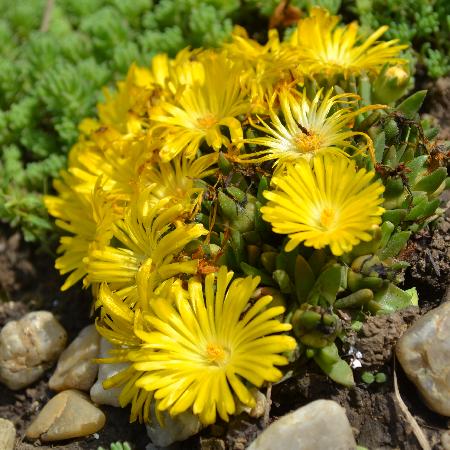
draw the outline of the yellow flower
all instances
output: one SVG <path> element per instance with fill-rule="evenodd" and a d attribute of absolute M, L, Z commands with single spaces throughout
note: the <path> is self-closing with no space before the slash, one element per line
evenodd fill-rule
<path fill-rule="evenodd" d="M 132 63 L 125 80 L 117 82 L 117 90 L 112 92 L 106 88 L 103 91 L 105 102 L 97 104 L 98 113 L 100 121 L 103 125 L 112 126 L 118 131 L 123 134 L 131 133 L 135 134 L 139 134 L 142 128 L 148 125 L 147 105 L 150 100 L 154 90 L 153 85 L 154 83 L 152 74 L 149 69 L 139 67 Z"/>
<path fill-rule="evenodd" d="M 205 425 L 214 423 L 217 411 L 224 421 L 237 410 L 235 396 L 245 405 L 253 406 L 255 401 L 243 379 L 258 387 L 265 381 L 273 382 L 279 380 L 283 373 L 274 366 L 286 364 L 288 360 L 279 353 L 295 348 L 295 339 L 275 333 L 291 330 L 290 324 L 281 323 L 274 318 L 285 312 L 283 307 L 266 308 L 273 298 L 264 296 L 251 305 L 249 300 L 259 283 L 259 277 L 231 280 L 234 274 L 222 266 L 217 274 L 210 274 L 206 277 L 204 288 L 199 278 L 191 278 L 188 285 L 189 300 L 180 293 L 174 303 L 163 297 L 150 300 L 151 314 L 144 314 L 145 327 L 154 331 L 135 330 L 144 343 L 139 350 L 130 351 L 129 356 L 134 362 L 134 368 L 144 373 L 136 382 L 136 386 L 154 392 L 158 411 L 168 410 L 172 416 L 191 409 Z"/>
<path fill-rule="evenodd" d="M 120 211 L 115 206 L 115 198 L 104 189 L 101 177 L 99 177 L 89 193 L 79 193 L 72 190 L 69 185 L 60 181 L 55 181 L 55 186 L 59 192 L 59 196 L 45 196 L 44 201 L 49 213 L 57 218 L 56 225 L 72 235 L 60 237 L 60 245 L 57 251 L 64 254 L 56 259 L 55 266 L 62 274 L 71 273 L 68 277 L 61 288 L 63 291 L 69 288 L 88 274 L 84 259 L 90 250 L 104 248 L 109 242 L 112 236 L 112 229 L 114 221 L 120 217 Z"/>
<path fill-rule="evenodd" d="M 300 20 L 296 31 L 291 38 L 291 44 L 298 47 L 298 56 L 300 63 L 299 70 L 312 77 L 319 75 L 328 78 L 338 75 L 342 75 L 346 78 L 352 74 L 359 75 L 364 71 L 370 72 L 374 75 L 378 74 L 386 63 L 393 64 L 405 61 L 398 57 L 399 52 L 407 47 L 407 45 L 397 45 L 398 39 L 394 40 L 376 43 L 376 40 L 389 28 L 385 25 L 372 33 L 364 42 L 358 34 L 358 24 L 354 22 L 346 26 L 337 27 L 339 20 L 338 16 L 331 16 L 327 10 L 319 8 L 312 8 L 311 17 Z"/>
<path fill-rule="evenodd" d="M 243 142 L 260 145 L 268 148 L 252 153 L 242 154 L 238 157 L 243 162 L 262 162 L 275 159 L 277 164 L 297 161 L 301 159 L 310 159 L 315 155 L 323 152 L 344 153 L 346 148 L 360 152 L 364 150 L 355 146 L 350 139 L 356 136 L 362 136 L 367 141 L 365 146 L 372 154 L 373 150 L 371 138 L 364 133 L 350 130 L 356 116 L 366 111 L 384 107 L 380 105 L 371 105 L 354 110 L 350 107 L 343 107 L 342 103 L 351 105 L 357 102 L 360 97 L 355 94 L 345 93 L 332 96 L 332 89 L 323 98 L 323 90 L 319 91 L 311 102 L 305 92 L 296 97 L 291 91 L 283 90 L 279 93 L 280 112 L 274 108 L 275 96 L 272 100 L 270 111 L 270 122 L 268 123 L 258 117 L 263 126 L 254 124 L 255 128 L 269 136 L 247 139 Z M 338 109 L 334 108 L 337 104 L 341 105 Z"/>
<path fill-rule="evenodd" d="M 99 364 L 108 364 L 129 363 L 125 368 L 103 382 L 103 387 L 107 389 L 115 387 L 122 387 L 118 398 L 120 406 L 124 407 L 131 403 L 130 423 L 137 419 L 141 422 L 148 422 L 150 414 L 150 405 L 153 398 L 153 393 L 136 387 L 135 384 L 142 374 L 133 368 L 128 357 L 129 350 L 140 348 L 143 342 L 134 332 L 135 326 L 139 326 L 141 315 L 139 310 L 135 312 L 129 305 L 125 304 L 121 298 L 111 291 L 107 284 L 102 284 L 99 291 L 96 307 L 101 307 L 100 316 L 96 321 L 96 327 L 99 333 L 112 344 L 113 348 L 109 351 L 110 357 L 97 360 Z"/>
<path fill-rule="evenodd" d="M 184 211 L 183 206 L 179 204 L 166 208 L 169 199 L 165 199 L 155 204 L 149 200 L 149 191 L 143 191 L 138 198 L 131 201 L 124 218 L 116 222 L 114 228 L 114 237 L 119 241 L 117 247 L 107 246 L 102 249 L 90 251 L 85 261 L 87 265 L 88 274 L 83 284 L 109 282 L 118 295 L 126 299 L 129 304 L 134 305 L 137 300 L 137 294 L 136 277 L 141 270 L 150 268 L 150 275 L 154 285 L 179 273 L 194 274 L 198 266 L 198 260 L 183 260 L 180 254 L 184 247 L 193 240 L 207 233 L 201 224 L 183 224 L 180 220 Z"/>
<path fill-rule="evenodd" d="M 379 181 L 370 184 L 375 172 L 368 172 L 364 169 L 356 170 L 354 161 L 336 155 L 324 155 L 313 159 L 311 166 L 306 160 L 286 167 L 286 173 L 273 177 L 272 182 L 278 189 L 274 191 L 265 191 L 264 195 L 269 201 L 267 205 L 261 208 L 263 219 L 271 223 L 275 232 L 289 235 L 289 241 L 286 245 L 286 251 L 291 251 L 301 243 L 319 249 L 329 246 L 333 254 L 338 256 L 350 251 L 352 247 L 362 241 L 368 241 L 373 238 L 370 232 L 372 226 L 381 223 L 381 215 L 385 210 L 381 207 L 384 188 Z"/>
<path fill-rule="evenodd" d="M 169 198 L 173 200 L 171 204 L 177 203 L 183 205 L 188 212 L 196 205 L 204 191 L 204 188 L 198 185 L 198 181 L 216 172 L 217 168 L 212 167 L 217 161 L 218 157 L 218 153 L 212 153 L 192 160 L 188 160 L 182 155 L 178 155 L 172 160 L 168 162 L 160 162 L 153 164 L 146 164 L 141 173 L 141 182 L 143 186 L 153 186 L 150 192 L 150 196 L 157 202 L 162 199 Z"/>
<path fill-rule="evenodd" d="M 189 82 L 182 87 L 180 94 L 175 102 L 163 102 L 156 107 L 151 109 L 150 114 L 153 124 L 153 132 L 159 135 L 163 141 L 160 156 L 163 161 L 169 161 L 182 152 L 187 158 L 194 158 L 200 145 L 204 141 L 216 151 L 229 143 L 228 137 L 222 133 L 221 126 L 228 128 L 231 138 L 242 138 L 241 122 L 235 117 L 248 111 L 249 105 L 240 83 L 241 65 L 226 58 L 225 54 L 206 51 L 199 55 L 196 64 L 192 64 L 178 74 Z"/>
<path fill-rule="evenodd" d="M 242 77 L 244 82 L 250 86 L 250 96 L 254 111 L 265 111 L 267 108 L 267 99 L 271 98 L 276 89 L 283 84 L 292 84 L 293 80 L 293 71 L 298 64 L 298 57 L 292 46 L 285 42 L 280 42 L 277 30 L 273 29 L 269 30 L 267 43 L 263 45 L 254 40 L 249 38 L 245 29 L 237 25 L 232 32 L 232 42 L 224 45 L 228 55 L 232 58 L 241 61 L 248 70 L 244 72 Z"/>

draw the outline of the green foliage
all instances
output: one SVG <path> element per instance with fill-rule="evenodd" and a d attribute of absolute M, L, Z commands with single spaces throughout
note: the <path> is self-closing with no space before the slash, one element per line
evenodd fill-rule
<path fill-rule="evenodd" d="M 131 446 L 130 445 L 128 442 L 114 442 L 116 443 L 111 443 L 110 446 L 109 450 L 131 450 Z M 97 450 L 107 450 L 103 447 L 98 447 Z"/>
<path fill-rule="evenodd" d="M 450 71 L 450 46 L 448 38 L 450 31 L 450 3 L 446 0 L 405 0 L 401 2 L 397 0 L 353 0 L 347 3 L 347 7 L 355 14 L 366 32 L 373 31 L 383 25 L 388 25 L 389 29 L 384 36 L 385 39 L 399 39 L 404 43 L 411 43 L 420 63 L 425 64 L 429 77 L 436 78 L 447 75 Z"/>
<path fill-rule="evenodd" d="M 419 303 L 416 289 L 402 290 L 397 286 L 402 280 L 402 270 L 408 265 L 400 259 L 412 233 L 425 226 L 440 213 L 438 197 L 448 182 L 445 151 L 424 136 L 434 134 L 418 119 L 418 111 L 427 92 L 419 91 L 405 99 L 398 106 L 375 113 L 368 112 L 356 122 L 359 130 L 368 132 L 374 140 L 374 158 L 355 157 L 359 164 L 375 171 L 385 186 L 383 223 L 372 230 L 373 238 L 367 242 L 361 242 L 348 253 L 336 258 L 326 249 L 316 250 L 301 245 L 289 253 L 284 251 L 283 239 L 268 241 L 270 230 L 257 212 L 266 203 L 262 193 L 268 186 L 267 178 L 249 169 L 244 176 L 224 154 L 219 155 L 219 167 L 223 177 L 217 185 L 217 190 L 204 200 L 197 220 L 211 230 L 210 241 L 202 246 L 204 257 L 214 264 L 225 264 L 231 269 L 246 275 L 260 276 L 262 285 L 260 295 L 273 295 L 278 303 L 287 307 L 287 318 L 292 324 L 304 360 L 312 359 L 331 379 L 345 386 L 352 386 L 354 382 L 351 366 L 338 354 L 348 330 L 358 331 L 366 314 L 387 314 Z M 349 86 L 358 92 L 365 91 L 363 101 L 371 103 L 372 90 L 349 80 Z M 383 375 L 374 376 L 375 382 L 382 382 Z"/>
<path fill-rule="evenodd" d="M 67 152 L 77 139 L 79 121 L 95 114 L 95 106 L 101 98 L 101 88 L 123 78 L 132 62 L 147 65 L 155 53 L 166 52 L 173 56 L 183 47 L 216 46 L 230 35 L 233 24 L 243 5 L 247 14 L 252 14 L 259 5 L 249 0 L 85 0 L 55 1 L 46 27 L 43 20 L 47 5 L 46 0 L 31 0 L 20 2 L 0 1 L 0 8 L 3 12 L 0 21 L 0 36 L 2 43 L 0 50 L 0 220 L 20 228 L 27 241 L 43 240 L 51 228 L 40 197 L 50 189 L 50 181 L 65 164 Z"/>

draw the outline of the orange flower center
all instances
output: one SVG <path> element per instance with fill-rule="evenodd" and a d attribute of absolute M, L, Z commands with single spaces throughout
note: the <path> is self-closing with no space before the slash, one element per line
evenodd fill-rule
<path fill-rule="evenodd" d="M 213 114 L 207 113 L 204 117 L 197 119 L 197 123 L 200 128 L 204 129 L 208 129 L 217 124 L 217 119 Z"/>
<path fill-rule="evenodd" d="M 324 208 L 321 213 L 320 218 L 320 223 L 324 228 L 329 229 L 331 228 L 334 222 L 336 215 L 335 211 L 331 208 Z"/>
<path fill-rule="evenodd" d="M 215 364 L 219 366 L 223 366 L 228 362 L 229 356 L 229 351 L 219 344 L 208 343 L 206 350 L 207 356 L 208 361 Z"/>
<path fill-rule="evenodd" d="M 315 152 L 319 150 L 321 146 L 321 141 L 320 137 L 316 134 L 312 132 L 306 133 L 300 133 L 297 134 L 295 138 L 295 144 L 301 153 L 311 153 Z"/>

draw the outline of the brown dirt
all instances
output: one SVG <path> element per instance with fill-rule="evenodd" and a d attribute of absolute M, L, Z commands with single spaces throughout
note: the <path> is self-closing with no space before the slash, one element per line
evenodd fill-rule
<path fill-rule="evenodd" d="M 415 307 L 411 307 L 404 310 L 388 315 L 368 317 L 362 328 L 357 336 L 351 336 L 349 340 L 353 346 L 362 354 L 360 361 L 365 369 L 375 370 L 385 365 L 387 361 L 391 360 L 397 341 L 408 327 L 419 316 L 419 308 Z"/>
<path fill-rule="evenodd" d="M 232 418 L 229 424 L 221 422 L 202 431 L 200 435 L 175 445 L 170 449 L 243 450 L 270 423 L 288 412 L 317 399 L 333 399 L 345 408 L 359 444 L 374 450 L 402 449 L 409 450 L 420 448 L 394 397 L 392 371 L 392 349 L 397 339 L 418 313 L 412 308 L 387 317 L 371 317 L 357 336 L 353 336 L 349 343 L 362 353 L 363 368 L 355 370 L 356 388 L 347 389 L 337 385 L 321 374 L 313 364 L 297 368 L 295 375 L 272 388 L 272 405 L 269 418 L 252 419 L 245 414 Z M 16 236 L 2 238 L 0 229 L 0 282 L 7 301 L 0 302 L 0 328 L 9 320 L 18 319 L 29 310 L 51 309 L 67 330 L 71 339 L 89 322 L 90 302 L 89 292 L 73 289 L 63 293 L 58 290 L 62 280 L 53 268 L 53 256 L 40 254 L 34 249 L 21 243 Z M 88 449 L 96 450 L 99 444 L 108 449 L 110 442 L 129 441 L 135 450 L 143 450 L 148 441 L 144 426 L 128 424 L 128 410 L 108 407 L 101 407 L 107 417 L 106 427 L 96 436 L 58 443 L 49 446 L 28 442 L 23 438 L 26 429 L 40 410 L 53 395 L 46 385 L 53 369 L 50 369 L 43 378 L 28 388 L 14 393 L 0 384 L 0 417 L 7 418 L 15 424 L 18 436 L 16 450 L 30 450 L 34 448 L 70 450 Z M 448 276 L 448 220 L 441 220 L 435 229 L 414 237 L 415 251 L 411 257 L 412 266 L 407 275 L 410 285 L 420 283 L 420 290 L 428 294 L 422 296 L 421 313 L 438 303 Z M 397 368 L 401 394 L 408 407 L 426 434 L 434 450 L 442 450 L 439 434 L 449 427 L 446 419 L 428 410 L 419 399 L 415 389 L 401 370 Z M 387 374 L 387 382 L 368 385 L 361 381 L 361 373 L 367 369 Z M 440 271 L 440 279 L 432 269 L 433 265 L 427 257 L 426 249 L 430 251 Z"/>
<path fill-rule="evenodd" d="M 450 77 L 440 78 L 441 79 L 421 83 L 420 89 L 428 89 L 428 94 L 425 100 L 423 110 L 427 112 L 431 116 L 436 119 L 440 126 L 441 130 L 439 136 L 440 139 L 445 140 L 450 140 Z"/>
<path fill-rule="evenodd" d="M 419 294 L 419 298 L 423 300 L 431 307 L 436 306 L 436 302 L 443 296 L 446 287 L 449 283 L 450 265 L 450 217 L 444 216 L 437 221 L 431 229 L 425 229 L 413 236 L 405 253 L 406 259 L 410 265 L 406 275 L 406 282 L 410 285 L 417 287 Z M 450 213 L 450 208 L 447 207 L 447 213 Z"/>

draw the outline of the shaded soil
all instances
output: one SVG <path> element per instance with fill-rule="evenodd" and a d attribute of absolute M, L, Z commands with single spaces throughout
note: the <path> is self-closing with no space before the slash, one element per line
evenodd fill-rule
<path fill-rule="evenodd" d="M 429 90 L 423 106 L 423 110 L 435 119 L 438 123 L 440 127 L 440 131 L 439 138 L 443 140 L 450 140 L 450 76 L 436 80 L 427 80 L 420 84 L 420 89 L 424 89 Z"/>
<path fill-rule="evenodd" d="M 358 443 L 370 449 L 420 449 L 419 445 L 400 409 L 393 390 L 393 348 L 398 338 L 414 319 L 439 303 L 447 285 L 449 270 L 448 238 L 449 218 L 442 218 L 433 229 L 419 233 L 412 241 L 413 251 L 405 253 L 411 264 L 406 274 L 406 286 L 417 285 L 421 300 L 420 308 L 411 308 L 388 317 L 373 317 L 366 322 L 361 333 L 350 338 L 349 343 L 361 352 L 360 360 L 362 367 L 355 370 L 356 388 L 348 389 L 337 385 L 321 374 L 313 364 L 296 368 L 291 377 L 272 387 L 270 413 L 257 420 L 245 414 L 232 418 L 229 424 L 221 422 L 202 431 L 199 435 L 179 444 L 174 444 L 171 449 L 243 450 L 266 426 L 281 416 L 316 399 L 333 399 L 345 408 Z M 62 280 L 53 268 L 53 256 L 38 253 L 33 249 L 22 244 L 17 236 L 2 237 L 0 233 L 0 283 L 2 299 L 0 303 L 0 328 L 9 320 L 19 319 L 26 311 L 42 309 L 52 310 L 68 332 L 70 340 L 90 321 L 90 292 L 73 289 L 63 293 L 58 290 Z M 46 446 L 24 440 L 24 432 L 39 411 L 54 394 L 48 389 L 47 382 L 52 372 L 51 368 L 43 378 L 28 388 L 14 392 L 0 384 L 0 417 L 11 420 L 17 429 L 16 450 L 23 450 L 56 448 L 66 450 L 91 449 L 96 450 L 99 445 L 109 448 L 110 443 L 120 440 L 129 442 L 135 450 L 143 450 L 149 440 L 142 425 L 128 425 L 128 410 L 101 406 L 107 417 L 106 427 L 96 435 Z M 433 450 L 443 450 L 439 437 L 449 426 L 448 419 L 433 413 L 423 405 L 414 388 L 397 364 L 397 373 L 401 396 L 427 436 Z M 388 379 L 383 383 L 364 384 L 361 380 L 361 373 L 367 370 L 384 373 Z"/>
<path fill-rule="evenodd" d="M 412 285 L 417 287 L 419 294 L 419 298 L 426 299 L 428 304 L 432 306 L 434 302 L 442 297 L 449 282 L 450 266 L 450 217 L 444 216 L 435 223 L 432 229 L 425 229 L 413 236 L 406 250 L 407 259 L 410 264 L 410 269 L 407 274 L 407 282 Z M 447 204 L 447 213 L 450 212 L 449 204 Z"/>

